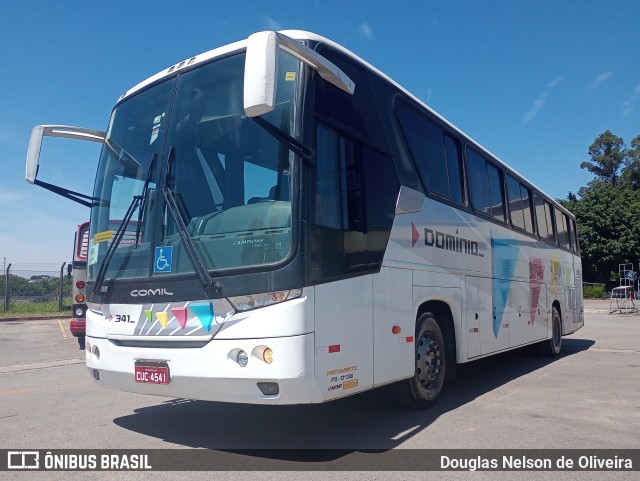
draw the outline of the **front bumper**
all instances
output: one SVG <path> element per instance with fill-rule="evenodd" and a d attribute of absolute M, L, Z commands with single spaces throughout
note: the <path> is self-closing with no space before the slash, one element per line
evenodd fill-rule
<path fill-rule="evenodd" d="M 108 388 L 144 394 L 214 401 L 259 404 L 295 404 L 318 403 L 324 400 L 314 374 L 314 333 L 302 335 L 285 337 L 250 339 L 214 339 L 199 347 L 180 347 L 177 341 L 174 346 L 154 347 L 130 346 L 103 338 L 86 337 L 86 366 L 95 383 Z M 170 373 L 170 383 L 164 384 L 135 383 L 134 370 L 135 362 L 140 360 L 167 361 Z M 264 395 L 258 387 L 257 382 L 278 383 L 279 391 L 278 395 Z M 243 368 L 234 360 L 234 353 L 240 348 L 249 355 L 248 364 Z M 273 350 L 273 362 L 269 365 L 262 360 L 260 354 L 266 346 Z"/>

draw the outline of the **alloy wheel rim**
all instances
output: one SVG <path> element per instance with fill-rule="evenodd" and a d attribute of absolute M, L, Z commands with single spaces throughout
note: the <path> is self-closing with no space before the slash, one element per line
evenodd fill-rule
<path fill-rule="evenodd" d="M 437 343 L 430 333 L 425 333 L 420 339 L 417 347 L 416 354 L 417 378 L 422 388 L 426 390 L 430 390 L 434 388 L 437 383 L 441 367 L 441 354 Z"/>

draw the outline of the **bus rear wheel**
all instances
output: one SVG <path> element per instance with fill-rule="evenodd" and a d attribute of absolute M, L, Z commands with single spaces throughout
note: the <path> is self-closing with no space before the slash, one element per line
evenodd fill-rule
<path fill-rule="evenodd" d="M 436 400 L 442 389 L 446 373 L 446 355 L 444 335 L 435 317 L 432 313 L 427 312 L 422 314 L 418 319 L 415 340 L 415 371 L 413 377 L 394 385 L 394 393 L 399 403 L 405 406 L 415 408 L 425 408 L 431 406 Z"/>
<path fill-rule="evenodd" d="M 552 337 L 549 339 L 539 344 L 540 354 L 551 357 L 557 356 L 560 354 L 562 342 L 561 319 L 560 313 L 556 307 L 552 307 Z"/>

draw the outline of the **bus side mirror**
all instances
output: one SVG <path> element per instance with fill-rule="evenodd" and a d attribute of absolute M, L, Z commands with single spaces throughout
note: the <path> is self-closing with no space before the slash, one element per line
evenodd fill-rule
<path fill-rule="evenodd" d="M 28 148 L 26 163 L 26 181 L 31 184 L 37 184 L 36 180 L 43 136 L 62 137 L 103 143 L 106 136 L 105 132 L 89 129 L 77 127 L 58 125 L 37 125 L 32 131 Z"/>
<path fill-rule="evenodd" d="M 42 141 L 44 136 L 72 138 L 73 139 L 104 143 L 106 132 L 77 127 L 58 125 L 37 125 L 32 131 L 28 148 L 26 163 L 26 181 L 30 184 L 37 185 L 82 204 L 90 207 L 92 203 L 82 199 L 95 200 L 92 197 L 69 190 L 37 179 Z"/>
<path fill-rule="evenodd" d="M 244 109 L 247 117 L 256 117 L 272 111 L 275 106 L 275 99 L 277 91 L 276 72 L 277 72 L 278 46 L 277 33 L 266 31 L 252 34 L 248 39 L 245 63 L 244 88 Z"/>
<path fill-rule="evenodd" d="M 353 94 L 356 84 L 341 70 L 333 63 L 301 43 L 281 33 L 272 31 L 262 31 L 248 36 L 245 63 L 244 88 L 244 111 L 248 117 L 255 117 L 265 114 L 274 110 L 277 90 L 278 53 L 281 48 L 307 64 L 316 70 L 322 78 L 349 94 Z"/>

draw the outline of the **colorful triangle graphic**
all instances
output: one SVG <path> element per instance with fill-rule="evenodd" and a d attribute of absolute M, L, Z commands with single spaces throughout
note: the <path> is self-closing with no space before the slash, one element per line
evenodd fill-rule
<path fill-rule="evenodd" d="M 163 329 L 166 329 L 168 322 L 168 313 L 166 312 L 159 312 L 155 314 L 157 315 L 156 316 L 162 326 Z"/>
<path fill-rule="evenodd" d="M 187 308 L 185 307 L 176 307 L 171 309 L 172 314 L 175 316 L 179 323 L 181 328 L 184 329 L 186 325 L 187 321 Z"/>
<path fill-rule="evenodd" d="M 144 310 L 145 314 L 148 321 L 152 321 L 152 314 L 153 314 L 152 310 Z"/>
<path fill-rule="evenodd" d="M 214 316 L 213 306 L 209 303 L 196 303 L 189 306 L 196 316 L 200 321 L 204 329 L 208 332 L 210 331 L 212 323 Z"/>
<path fill-rule="evenodd" d="M 494 334 L 497 340 L 499 335 L 503 317 L 507 302 L 511 285 L 511 279 L 513 275 L 520 250 L 518 242 L 512 239 L 504 238 L 491 238 L 492 253 L 492 278 L 493 306 L 494 310 L 493 329 Z"/>

